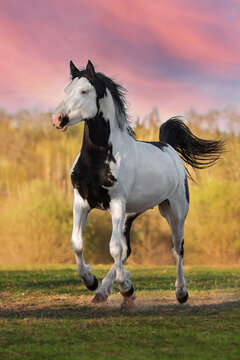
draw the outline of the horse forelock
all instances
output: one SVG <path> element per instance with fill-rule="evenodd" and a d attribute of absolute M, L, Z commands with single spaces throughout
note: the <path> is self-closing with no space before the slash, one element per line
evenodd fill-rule
<path fill-rule="evenodd" d="M 79 70 L 79 72 L 77 76 L 72 77 L 72 80 L 77 77 L 79 78 L 86 77 L 90 83 L 94 86 L 97 96 L 97 102 L 107 94 L 106 88 L 108 89 L 112 97 L 115 106 L 116 114 L 116 119 L 118 123 L 120 129 L 122 130 L 126 129 L 129 135 L 134 137 L 135 135 L 134 131 L 131 127 L 129 123 L 129 117 L 127 111 L 127 103 L 125 98 L 126 90 L 124 87 L 118 84 L 108 77 L 102 73 L 98 72 L 93 79 L 90 77 L 85 69 Z"/>

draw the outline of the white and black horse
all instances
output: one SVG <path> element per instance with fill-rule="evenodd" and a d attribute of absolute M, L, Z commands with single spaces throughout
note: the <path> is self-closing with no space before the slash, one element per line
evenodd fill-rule
<path fill-rule="evenodd" d="M 52 123 L 60 131 L 64 131 L 71 125 L 84 121 L 84 133 L 81 152 L 76 158 L 71 171 L 71 177 L 74 190 L 73 229 L 71 243 L 76 259 L 79 275 L 88 289 L 95 290 L 98 286 L 98 281 L 84 261 L 83 254 L 83 232 L 87 219 L 88 213 L 95 208 L 109 211 L 112 218 L 112 233 L 110 241 L 110 252 L 114 260 L 114 264 L 102 282 L 92 302 L 104 302 L 112 291 L 113 281 L 117 281 L 121 294 L 125 297 L 130 297 L 134 291 L 133 285 L 129 278 L 129 272 L 124 269 L 123 265 L 131 253 L 130 240 L 130 232 L 131 226 L 136 217 L 147 210 L 158 206 L 161 215 L 167 219 L 171 230 L 173 241 L 173 253 L 177 265 L 176 294 L 177 300 L 181 303 L 185 303 L 189 297 L 183 272 L 184 238 L 184 224 L 189 208 L 189 193 L 187 175 L 182 159 L 188 164 L 195 168 L 204 168 L 215 163 L 223 149 L 223 141 L 202 140 L 193 135 L 187 126 L 177 117 L 172 118 L 163 124 L 160 129 L 160 141 L 156 142 L 137 141 L 134 136 L 134 132 L 128 122 L 124 93 L 124 89 L 102 73 L 96 73 L 92 64 L 89 60 L 86 69 L 80 70 L 70 61 L 70 68 L 72 80 L 65 90 L 63 100 L 52 115 Z"/>

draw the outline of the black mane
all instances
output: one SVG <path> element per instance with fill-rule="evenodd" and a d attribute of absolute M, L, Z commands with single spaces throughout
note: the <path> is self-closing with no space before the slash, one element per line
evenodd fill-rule
<path fill-rule="evenodd" d="M 90 77 L 85 69 L 83 69 L 78 71 L 77 75 L 72 76 L 72 80 L 77 77 L 79 78 L 86 77 L 91 84 L 95 87 L 97 94 L 98 99 L 103 98 L 106 93 L 107 88 L 110 92 L 112 97 L 116 108 L 117 116 L 117 120 L 121 131 L 124 127 L 124 123 L 126 123 L 128 132 L 131 136 L 135 136 L 134 130 L 131 127 L 129 123 L 129 117 L 127 111 L 127 103 L 125 98 L 126 90 L 124 87 L 118 84 L 104 74 L 99 72 L 95 74 L 95 78 L 94 79 Z"/>

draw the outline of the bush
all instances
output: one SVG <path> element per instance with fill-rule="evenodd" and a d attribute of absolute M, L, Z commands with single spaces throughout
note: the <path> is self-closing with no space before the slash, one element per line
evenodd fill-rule
<path fill-rule="evenodd" d="M 47 184 L 39 180 L 34 180 L 21 186 L 18 192 L 18 196 L 13 197 L 6 200 L 1 210 L 0 226 L 1 230 L 0 235 L 0 254 L 1 262 L 6 263 L 13 263 L 17 264 L 22 263 L 47 263 L 66 262 L 73 259 L 72 253 L 70 247 L 70 241 L 72 222 L 72 209 L 65 201 L 61 190 L 57 189 L 51 184 Z"/>
<path fill-rule="evenodd" d="M 200 184 L 191 186 L 191 200 L 190 211 L 186 221 L 186 241 L 185 262 L 191 264 L 223 264 L 223 265 L 239 263 L 240 255 L 239 227 L 240 209 L 240 185 L 238 182 L 223 180 L 218 180 L 207 176 Z"/>

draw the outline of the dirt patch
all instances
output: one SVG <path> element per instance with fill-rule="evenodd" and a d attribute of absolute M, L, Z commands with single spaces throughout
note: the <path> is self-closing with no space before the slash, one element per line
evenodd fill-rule
<path fill-rule="evenodd" d="M 99 305 L 100 307 L 109 308 L 109 309 L 113 308 L 128 311 L 134 312 L 141 311 L 151 311 L 157 308 L 168 308 L 166 307 L 177 309 L 182 308 L 195 309 L 201 307 L 216 307 L 223 306 L 240 305 L 240 291 L 235 290 L 231 291 L 224 291 L 219 290 L 215 291 L 201 292 L 196 291 L 191 293 L 189 297 L 188 302 L 184 304 L 179 304 L 173 292 L 169 293 L 169 292 L 159 294 L 140 294 L 134 298 L 130 298 L 124 306 L 123 300 L 120 294 L 112 295 L 109 299 L 106 304 Z"/>
<path fill-rule="evenodd" d="M 74 296 L 66 294 L 62 295 L 50 295 L 39 294 L 25 295 L 24 292 L 20 298 L 13 299 L 12 294 L 5 292 L 1 293 L 0 310 L 0 318 L 7 318 L 18 317 L 22 318 L 33 317 L 55 317 L 59 318 L 63 317 L 74 316 L 88 318 L 116 315 L 121 313 L 130 314 L 144 313 L 147 314 L 159 314 L 164 315 L 178 313 L 182 311 L 190 313 L 194 313 L 200 310 L 211 310 L 234 306 L 240 307 L 240 290 L 221 290 L 202 292 L 195 291 L 190 293 L 189 299 L 187 303 L 182 305 L 178 303 L 173 292 L 162 292 L 160 293 L 154 292 L 147 294 L 141 293 L 135 297 L 130 298 L 127 302 L 123 303 L 123 298 L 120 293 L 114 294 L 110 296 L 107 302 L 97 305 L 91 303 L 92 296 L 82 295 L 78 296 Z"/>

